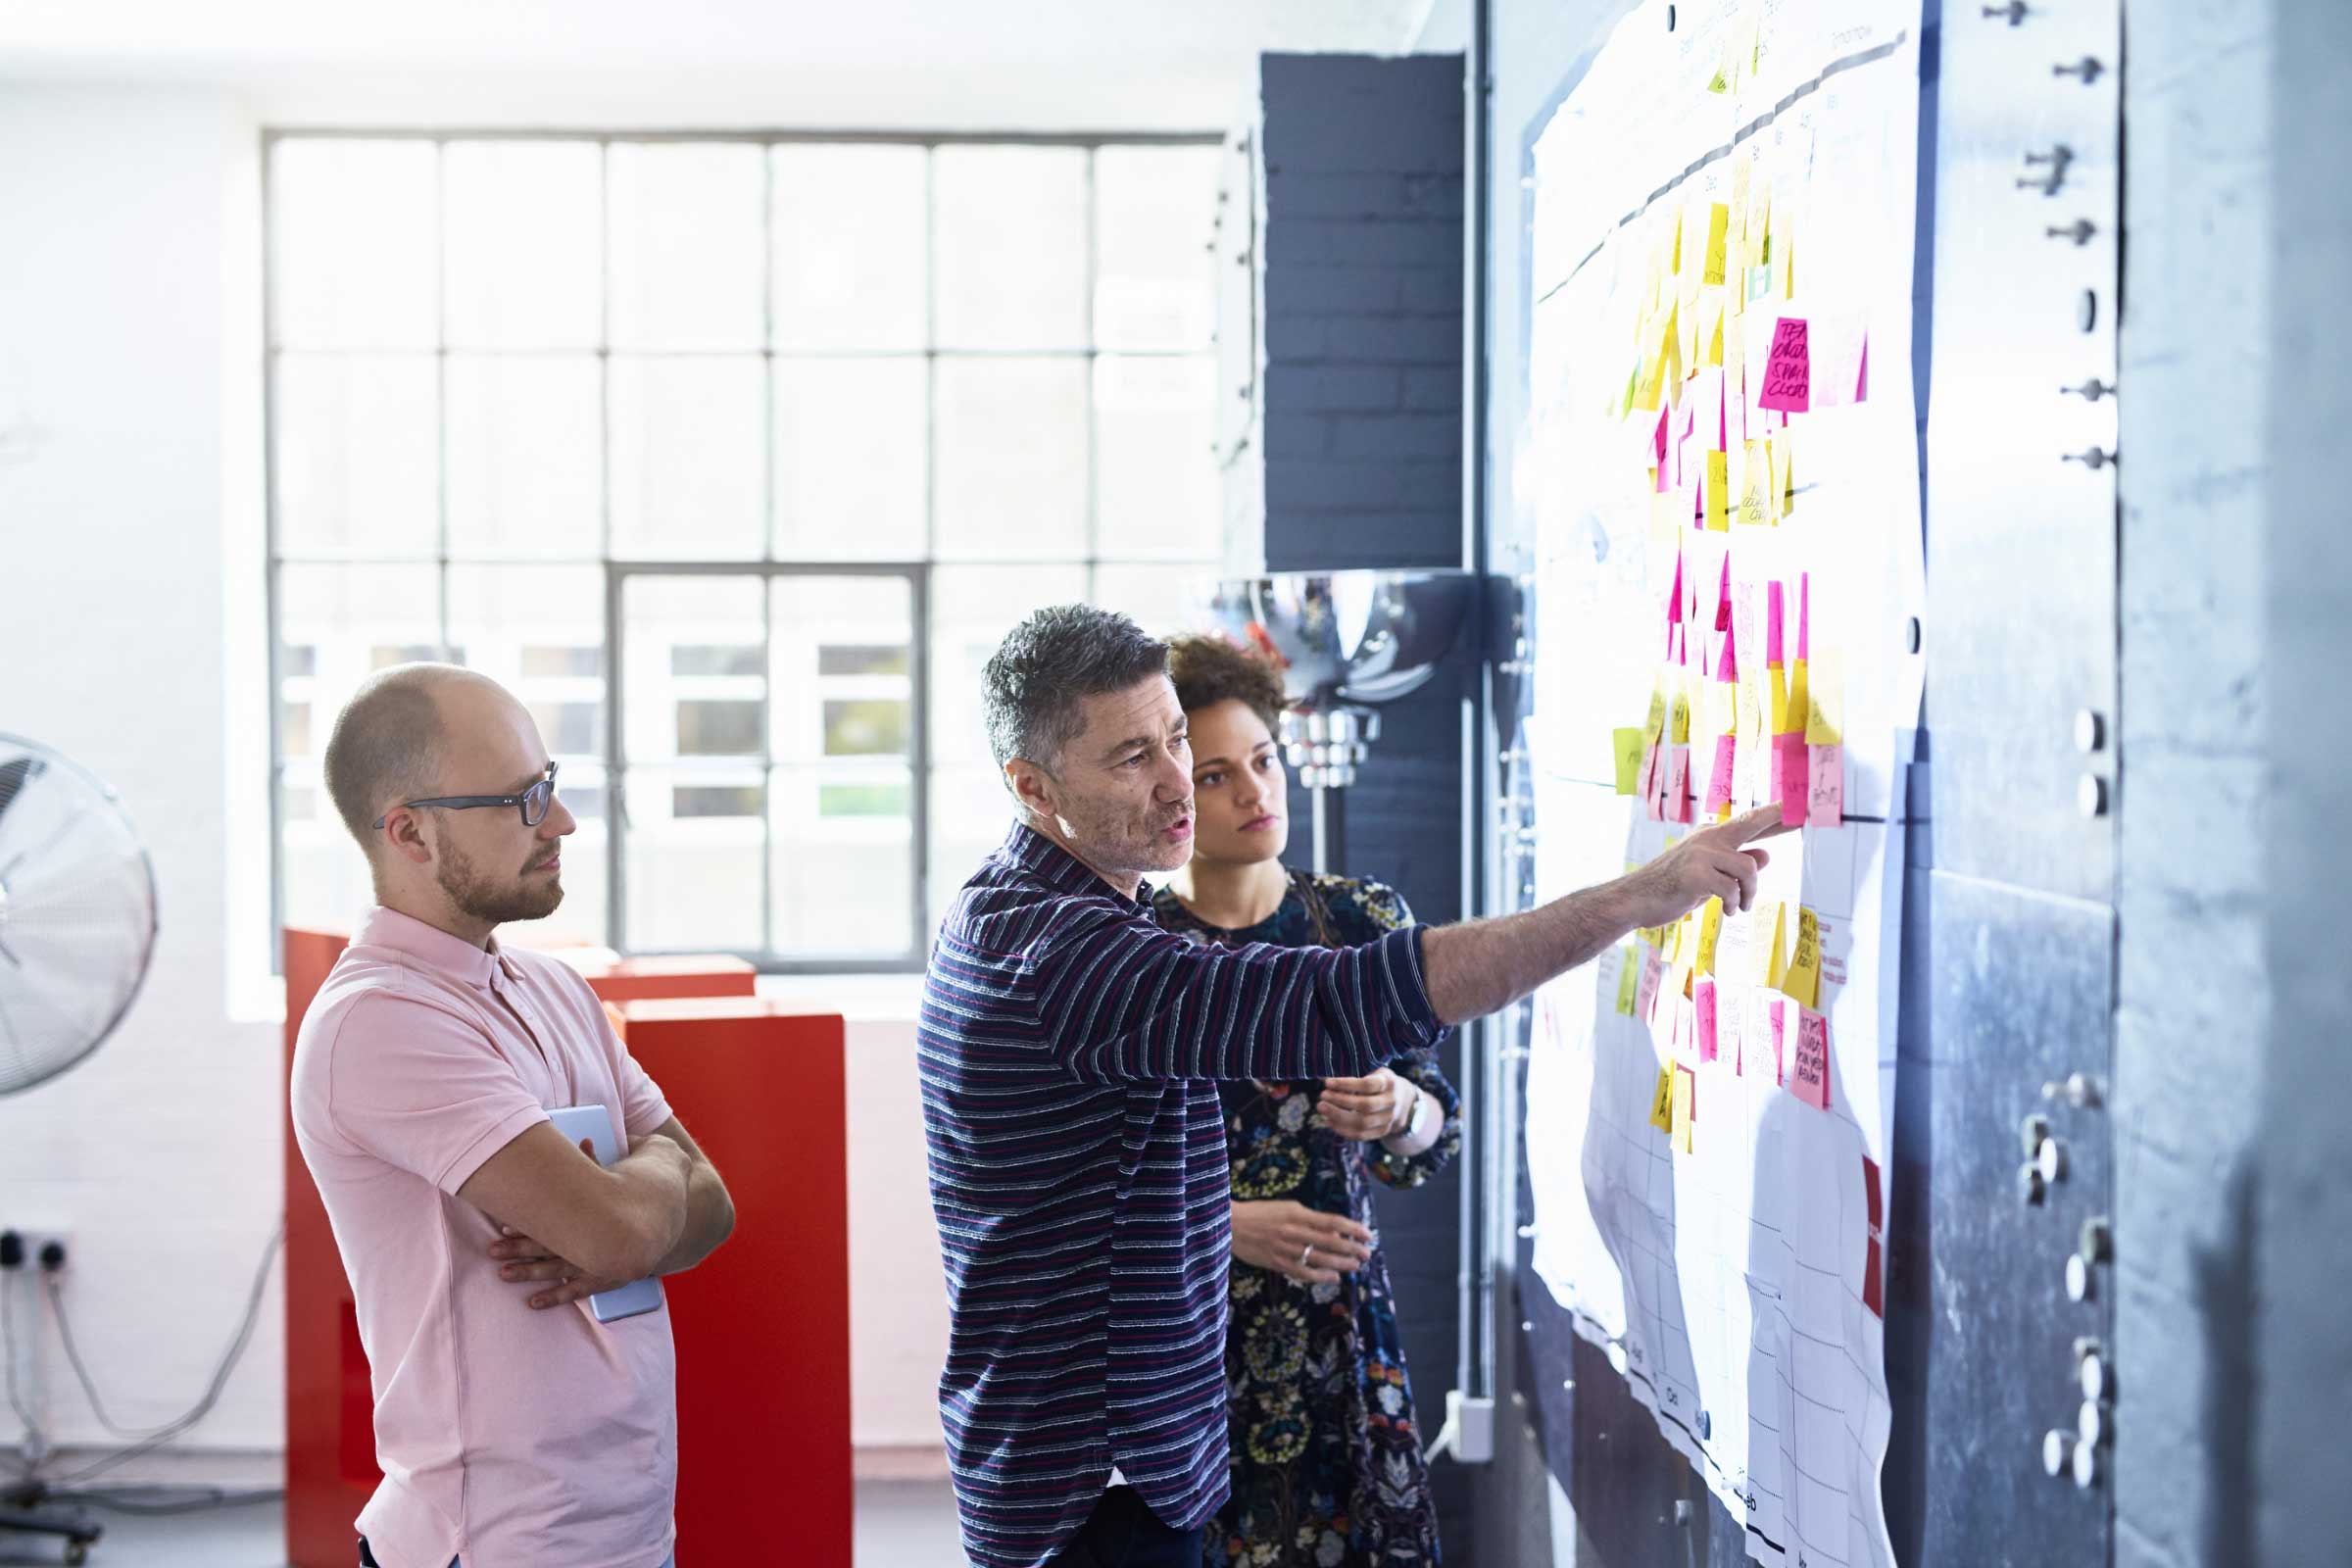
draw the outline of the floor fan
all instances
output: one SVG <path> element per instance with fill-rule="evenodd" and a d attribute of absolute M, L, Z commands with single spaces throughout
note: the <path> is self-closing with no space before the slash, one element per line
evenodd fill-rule
<path fill-rule="evenodd" d="M 38 743 L 0 733 L 0 1097 L 31 1091 L 84 1060 L 103 1044 L 128 1011 L 150 966 L 157 934 L 157 905 L 152 861 L 115 793 L 89 772 Z M 78 1509 L 43 1503 L 43 1489 L 28 1471 L 22 1480 L 0 1480 L 0 1534 L 29 1533 L 62 1539 L 66 1564 L 82 1564 L 103 1529 Z M 13 1334 L 5 1375 L 12 1403 L 25 1424 L 28 1458 L 36 1465 L 46 1444 L 20 1395 Z M 0 1274 L 0 1292 L 16 1292 L 20 1267 Z"/>

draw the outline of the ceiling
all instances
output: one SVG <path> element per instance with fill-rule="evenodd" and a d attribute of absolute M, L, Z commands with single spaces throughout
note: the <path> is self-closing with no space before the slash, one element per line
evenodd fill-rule
<path fill-rule="evenodd" d="M 639 124 L 1027 129 L 1217 128 L 1239 116 L 1252 56 L 1260 50 L 1409 51 L 1423 30 L 1433 0 L 414 0 L 360 5 L 334 0 L 11 0 L 0 8 L 0 80 L 165 84 L 235 89 L 270 122 L 298 123 Z"/>

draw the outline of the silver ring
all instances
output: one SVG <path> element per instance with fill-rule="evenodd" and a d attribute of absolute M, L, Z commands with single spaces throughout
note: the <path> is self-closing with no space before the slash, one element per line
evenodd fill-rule
<path fill-rule="evenodd" d="M 1309 1259 L 1314 1249 L 1311 1243 L 1303 1249 L 1299 1261 L 1299 1266 L 1304 1267 L 1308 1266 Z"/>

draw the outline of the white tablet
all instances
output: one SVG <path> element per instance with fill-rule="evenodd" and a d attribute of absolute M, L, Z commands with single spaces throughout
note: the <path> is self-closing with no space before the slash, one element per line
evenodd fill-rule
<path fill-rule="evenodd" d="M 574 1145 L 587 1141 L 601 1166 L 611 1166 L 623 1155 L 612 1116 L 603 1103 L 550 1109 L 549 1117 L 556 1129 Z M 654 1310 L 663 1303 L 660 1279 L 650 1276 L 587 1298 L 587 1305 L 601 1324 Z"/>

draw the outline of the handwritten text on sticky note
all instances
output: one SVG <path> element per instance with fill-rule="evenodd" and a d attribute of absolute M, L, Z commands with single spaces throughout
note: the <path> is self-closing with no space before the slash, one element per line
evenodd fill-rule
<path fill-rule="evenodd" d="M 1799 1099 L 1821 1110 L 1830 1108 L 1830 1045 L 1827 1019 L 1819 1012 L 1800 1006 L 1797 1010 L 1796 1036 L 1792 1069 L 1788 1076 L 1788 1086 Z"/>
<path fill-rule="evenodd" d="M 1777 319 L 1765 368 L 1759 407 L 1787 413 L 1809 411 L 1810 363 L 1808 349 L 1808 323 L 1805 318 L 1784 317 Z"/>

